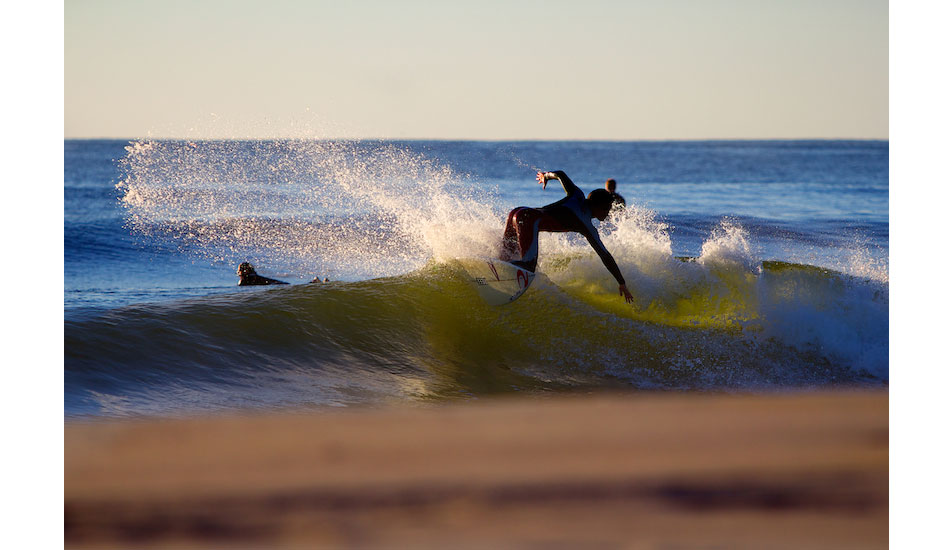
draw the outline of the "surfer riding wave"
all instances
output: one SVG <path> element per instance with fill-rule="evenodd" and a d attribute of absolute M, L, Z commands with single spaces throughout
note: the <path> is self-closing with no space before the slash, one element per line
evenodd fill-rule
<path fill-rule="evenodd" d="M 561 182 L 567 196 L 556 202 L 539 208 L 519 207 L 512 210 L 508 216 L 503 242 L 504 250 L 502 259 L 532 272 L 536 270 L 538 258 L 538 237 L 540 231 L 557 232 L 577 232 L 585 237 L 619 285 L 619 293 L 629 303 L 633 303 L 633 297 L 627 289 L 624 278 L 614 259 L 602 242 L 598 232 L 592 223 L 592 217 L 604 222 L 609 213 L 614 199 L 612 194 L 605 189 L 594 190 L 585 198 L 584 194 L 564 172 L 559 170 L 550 172 L 537 172 L 537 180 L 545 190 L 548 180 L 556 179 Z"/>

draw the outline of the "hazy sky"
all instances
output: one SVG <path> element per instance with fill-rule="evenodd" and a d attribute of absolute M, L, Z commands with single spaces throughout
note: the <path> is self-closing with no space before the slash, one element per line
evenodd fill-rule
<path fill-rule="evenodd" d="M 489 139 L 888 138 L 888 5 L 886 0 L 508 1 L 356 1 L 66 0 L 65 5 L 65 137 L 269 137 L 276 136 Z"/>

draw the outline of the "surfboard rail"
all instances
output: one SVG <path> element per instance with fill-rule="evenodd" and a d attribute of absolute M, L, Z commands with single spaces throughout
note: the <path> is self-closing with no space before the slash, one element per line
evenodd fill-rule
<path fill-rule="evenodd" d="M 479 258 L 461 258 L 457 260 L 468 276 L 468 280 L 474 287 L 483 300 L 490 305 L 504 305 L 512 302 L 524 294 L 535 277 L 535 273 L 505 261 L 493 258 Z"/>

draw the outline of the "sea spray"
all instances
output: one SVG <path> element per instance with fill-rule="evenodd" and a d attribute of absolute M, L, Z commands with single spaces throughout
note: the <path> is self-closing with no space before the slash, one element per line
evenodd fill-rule
<path fill-rule="evenodd" d="M 697 262 L 708 267 L 721 266 L 737 267 L 751 272 L 755 269 L 757 261 L 753 256 L 750 245 L 748 232 L 734 220 L 724 219 L 713 231 L 703 244 Z"/>
<path fill-rule="evenodd" d="M 118 186 L 131 230 L 150 238 L 169 238 L 183 249 L 221 262 L 234 263 L 247 259 L 268 264 L 269 269 L 300 275 L 330 273 L 336 278 L 353 280 L 404 273 L 421 266 L 430 258 L 494 254 L 504 214 L 492 206 L 492 190 L 471 183 L 470 178 L 419 154 L 386 143 L 308 140 L 282 140 L 265 142 L 199 141 L 151 141 L 131 143 L 120 164 L 124 177 Z"/>
<path fill-rule="evenodd" d="M 870 244 L 866 236 L 854 234 L 852 238 L 850 244 L 846 249 L 846 253 L 841 261 L 836 267 L 846 273 L 855 277 L 867 279 L 883 283 L 885 288 L 889 280 L 889 269 L 887 251 Z"/>

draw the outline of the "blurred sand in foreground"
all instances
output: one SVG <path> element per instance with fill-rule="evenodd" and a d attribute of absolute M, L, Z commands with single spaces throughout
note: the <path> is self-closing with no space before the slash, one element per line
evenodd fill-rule
<path fill-rule="evenodd" d="M 569 548 L 886 548 L 888 544 L 888 392 L 840 392 L 721 396 L 676 393 L 520 398 L 413 407 L 211 417 L 176 420 L 67 422 L 65 429 L 65 542 L 67 547 L 148 547 Z"/>

